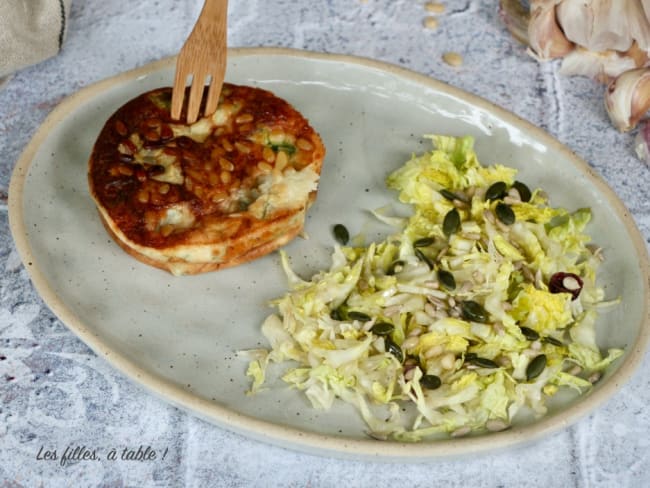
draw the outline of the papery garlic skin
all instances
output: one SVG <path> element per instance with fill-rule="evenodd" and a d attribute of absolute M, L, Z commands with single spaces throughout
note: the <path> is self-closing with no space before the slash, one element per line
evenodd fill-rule
<path fill-rule="evenodd" d="M 621 131 L 625 132 L 635 127 L 650 107 L 650 68 L 640 68 L 624 72 L 608 85 L 605 97 L 605 105 L 609 116 L 614 125 Z"/>
<path fill-rule="evenodd" d="M 635 138 L 635 151 L 638 157 L 648 165 L 650 166 L 650 123 L 647 121 L 641 123 L 641 125 L 637 134 Z"/>
<path fill-rule="evenodd" d="M 537 0 L 530 3 L 530 18 L 528 28 L 528 41 L 531 53 L 535 57 L 541 60 L 546 60 L 565 56 L 574 49 L 574 44 L 566 38 L 556 19 L 556 5 L 563 0 Z"/>

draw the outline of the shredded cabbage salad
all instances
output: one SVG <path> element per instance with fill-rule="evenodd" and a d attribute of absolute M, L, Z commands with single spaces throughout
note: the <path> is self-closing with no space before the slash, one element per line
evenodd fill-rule
<path fill-rule="evenodd" d="M 592 215 L 587 207 L 571 211 L 550 206 L 544 190 L 532 190 L 515 179 L 517 170 L 501 165 L 481 166 L 474 151 L 472 137 L 430 136 L 434 150 L 414 157 L 387 178 L 387 186 L 399 192 L 399 201 L 412 205 L 412 216 L 401 218 L 375 214 L 400 228 L 386 240 L 361 247 L 334 244 L 331 267 L 304 281 L 291 270 L 287 254 L 281 251 L 282 264 L 288 279 L 289 293 L 271 303 L 278 309 L 263 322 L 262 331 L 271 348 L 244 351 L 249 363 L 247 373 L 252 379 L 251 395 L 262 389 L 270 362 L 290 365 L 281 379 L 304 393 L 315 409 L 327 409 L 341 399 L 357 408 L 373 438 L 412 441 L 448 434 L 452 436 L 507 429 L 522 408 L 541 416 L 547 411 L 547 400 L 564 387 L 583 393 L 589 390 L 605 368 L 623 353 L 619 348 L 601 352 L 596 342 L 595 325 L 598 309 L 618 301 L 607 301 L 595 278 L 603 256 L 584 231 Z M 415 415 L 404 415 L 404 404 L 410 404 Z"/>

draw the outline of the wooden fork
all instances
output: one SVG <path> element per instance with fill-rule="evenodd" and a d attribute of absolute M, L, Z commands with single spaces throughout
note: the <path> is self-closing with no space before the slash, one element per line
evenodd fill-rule
<path fill-rule="evenodd" d="M 201 13 L 190 35 L 186 41 L 177 58 L 175 80 L 173 88 L 171 108 L 171 117 L 176 120 L 180 119 L 182 109 L 185 96 L 188 77 L 192 76 L 187 109 L 187 124 L 197 121 L 207 77 L 209 88 L 204 113 L 205 117 L 213 114 L 216 110 L 226 70 L 227 50 L 227 0 L 206 0 Z"/>

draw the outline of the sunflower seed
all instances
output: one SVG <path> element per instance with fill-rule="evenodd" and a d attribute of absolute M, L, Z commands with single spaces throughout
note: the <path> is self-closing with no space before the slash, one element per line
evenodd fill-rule
<path fill-rule="evenodd" d="M 333 228 L 333 233 L 336 240 L 342 245 L 346 245 L 349 240 L 349 233 L 347 229 L 344 225 L 340 224 L 336 224 Z"/>
<path fill-rule="evenodd" d="M 500 201 L 495 208 L 495 213 L 499 221 L 505 225 L 512 225 L 515 221 L 515 216 L 514 212 L 510 206 Z"/>

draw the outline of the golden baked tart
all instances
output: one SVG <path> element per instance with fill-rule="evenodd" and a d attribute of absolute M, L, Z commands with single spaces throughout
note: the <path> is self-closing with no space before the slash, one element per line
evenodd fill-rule
<path fill-rule="evenodd" d="M 325 150 L 322 140 L 303 116 L 287 102 L 263 89 L 226 83 L 223 87 L 218 109 L 213 116 L 200 119 L 192 125 L 170 120 L 171 88 L 161 88 L 140 95 L 117 110 L 108 120 L 99 135 L 89 160 L 89 186 L 103 223 L 110 234 L 124 250 L 139 260 L 177 275 L 202 273 L 247 262 L 264 255 L 289 242 L 303 229 L 306 210 L 315 198 Z"/>

